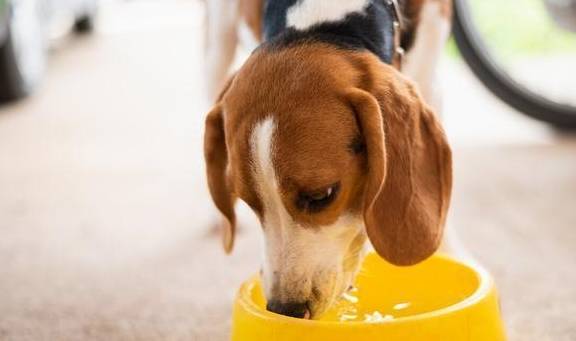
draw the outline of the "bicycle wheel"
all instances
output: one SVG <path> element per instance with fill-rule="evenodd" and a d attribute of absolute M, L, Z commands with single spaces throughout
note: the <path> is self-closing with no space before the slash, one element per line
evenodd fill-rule
<path fill-rule="evenodd" d="M 564 129 L 576 129 L 576 34 L 561 31 L 559 27 L 550 28 L 555 24 L 548 14 L 543 0 L 520 0 L 521 4 L 513 0 L 502 2 L 498 0 L 454 0 L 454 23 L 453 30 L 455 41 L 465 61 L 482 83 L 495 95 L 509 105 L 526 115 Z M 550 48 L 550 39 L 540 44 L 537 39 L 545 39 L 550 34 L 558 34 L 557 41 Z M 538 15 L 547 23 L 536 27 L 534 15 Z M 532 17 L 518 19 L 527 8 L 532 10 Z M 518 33 L 518 40 L 524 39 L 529 41 L 524 48 L 513 36 Z M 544 29 L 548 31 L 540 37 L 533 32 Z M 530 36 L 525 35 L 524 26 L 531 28 Z M 506 13 L 506 7 L 516 12 Z"/>

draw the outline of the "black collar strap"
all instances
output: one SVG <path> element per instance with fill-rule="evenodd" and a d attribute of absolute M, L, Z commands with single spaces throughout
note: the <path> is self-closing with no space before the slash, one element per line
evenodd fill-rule
<path fill-rule="evenodd" d="M 393 28 L 394 46 L 392 59 L 392 63 L 396 68 L 401 69 L 402 65 L 402 61 L 404 56 L 404 50 L 401 45 L 401 32 L 403 24 L 401 11 L 397 0 L 386 0 L 387 5 L 390 7 L 392 13 L 393 19 Z"/>

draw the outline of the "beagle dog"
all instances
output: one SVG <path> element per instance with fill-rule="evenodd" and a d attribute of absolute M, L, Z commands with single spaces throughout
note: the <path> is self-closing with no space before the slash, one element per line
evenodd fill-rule
<path fill-rule="evenodd" d="M 300 318 L 317 318 L 351 285 L 358 270 L 368 239 L 379 255 L 392 264 L 406 266 L 421 262 L 435 252 L 441 243 L 452 187 L 451 151 L 434 109 L 439 110 L 440 104 L 435 83 L 436 68 L 449 31 L 451 2 L 444 0 L 208 0 L 207 46 L 209 85 L 215 87 L 225 77 L 236 47 L 238 28 L 243 21 L 260 43 L 241 67 L 224 85 L 206 119 L 204 148 L 209 188 L 214 203 L 226 219 L 223 242 L 227 253 L 233 248 L 235 225 L 234 203 L 238 198 L 247 203 L 260 219 L 265 243 L 262 277 L 268 311 Z"/>

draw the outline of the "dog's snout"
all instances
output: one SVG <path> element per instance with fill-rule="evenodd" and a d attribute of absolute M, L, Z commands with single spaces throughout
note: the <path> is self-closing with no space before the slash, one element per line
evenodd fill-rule
<path fill-rule="evenodd" d="M 267 303 L 266 310 L 279 314 L 291 317 L 309 319 L 310 317 L 310 311 L 307 302 L 288 302 L 284 303 L 274 300 L 272 300 Z"/>

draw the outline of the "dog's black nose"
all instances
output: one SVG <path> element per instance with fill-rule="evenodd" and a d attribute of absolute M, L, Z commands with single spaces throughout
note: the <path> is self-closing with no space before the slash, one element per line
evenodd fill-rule
<path fill-rule="evenodd" d="M 310 313 L 307 302 L 288 302 L 284 303 L 272 300 L 267 303 L 266 310 L 279 314 L 291 317 L 300 318 L 310 318 Z"/>

